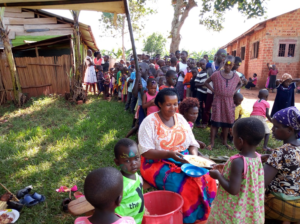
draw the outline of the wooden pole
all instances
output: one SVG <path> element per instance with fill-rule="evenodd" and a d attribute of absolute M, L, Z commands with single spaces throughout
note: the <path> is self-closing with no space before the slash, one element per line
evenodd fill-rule
<path fill-rule="evenodd" d="M 36 57 L 40 57 L 39 56 L 38 48 L 36 47 L 35 47 Z"/>
<path fill-rule="evenodd" d="M 22 94 L 21 87 L 18 74 L 16 67 L 15 61 L 13 55 L 11 46 L 9 42 L 9 37 L 8 39 L 9 32 L 8 30 L 4 28 L 3 22 L 4 8 L 0 8 L 0 40 L 3 42 L 4 50 L 9 68 L 11 76 L 13 87 L 13 92 L 15 104 L 20 107 L 21 105 Z"/>
<path fill-rule="evenodd" d="M 73 42 L 75 61 L 75 77 L 76 85 L 81 86 L 81 68 L 80 70 L 81 65 L 81 61 L 80 46 L 80 39 L 79 24 L 79 20 L 78 22 L 80 11 L 77 11 L 71 10 L 74 22 L 74 42 Z"/>
<path fill-rule="evenodd" d="M 134 90 L 137 90 L 137 87 L 139 83 L 141 80 L 141 76 L 139 66 L 137 54 L 135 44 L 133 33 L 133 31 L 132 27 L 130 14 L 129 10 L 129 6 L 127 0 L 123 0 L 124 2 L 125 9 L 128 25 L 130 36 L 132 46 L 133 54 L 135 62 L 136 70 L 136 79 L 135 83 Z"/>

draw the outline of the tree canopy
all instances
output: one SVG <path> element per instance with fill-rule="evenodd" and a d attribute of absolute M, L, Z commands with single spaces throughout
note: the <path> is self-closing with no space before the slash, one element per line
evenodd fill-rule
<path fill-rule="evenodd" d="M 154 33 L 149 36 L 148 36 L 146 40 L 144 40 L 144 47 L 143 51 L 146 52 L 152 56 L 152 55 L 157 54 L 162 54 L 164 50 L 166 42 L 166 40 L 163 36 L 162 34 Z"/>

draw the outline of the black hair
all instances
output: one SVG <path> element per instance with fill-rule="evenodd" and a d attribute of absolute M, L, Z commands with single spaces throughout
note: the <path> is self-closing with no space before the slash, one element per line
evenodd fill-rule
<path fill-rule="evenodd" d="M 152 85 L 157 84 L 156 80 L 153 78 L 148 78 L 147 82 L 147 86 L 150 85 Z"/>
<path fill-rule="evenodd" d="M 180 50 L 176 50 L 175 53 L 175 54 L 180 53 Z"/>
<path fill-rule="evenodd" d="M 229 61 L 233 61 L 234 64 L 235 62 L 235 57 L 230 55 L 226 56 L 225 62 L 226 60 Z"/>
<path fill-rule="evenodd" d="M 242 118 L 236 121 L 234 125 L 234 129 L 237 136 L 241 138 L 251 146 L 257 146 L 262 140 L 265 136 L 265 128 L 263 122 L 258 119 L 253 117 L 249 117 L 247 118 Z"/>
<path fill-rule="evenodd" d="M 253 76 L 257 77 L 257 74 L 255 73 L 254 72 Z"/>
<path fill-rule="evenodd" d="M 188 52 L 186 51 L 182 51 L 182 53 L 185 53 L 188 57 Z"/>
<path fill-rule="evenodd" d="M 161 69 L 163 73 L 167 73 L 167 72 L 169 68 L 168 66 L 163 66 L 159 69 Z"/>
<path fill-rule="evenodd" d="M 84 194 L 87 200 L 90 204 L 96 208 L 102 209 L 117 200 L 122 193 L 123 189 L 123 178 L 121 172 L 116 169 L 112 167 L 104 167 L 106 168 L 101 168 L 94 170 L 88 174 L 85 180 L 84 185 Z"/>
<path fill-rule="evenodd" d="M 239 57 L 235 57 L 235 63 L 241 63 L 242 61 L 243 60 Z"/>
<path fill-rule="evenodd" d="M 156 74 L 156 69 L 152 67 L 149 68 L 149 73 L 151 73 L 154 77 Z"/>
<path fill-rule="evenodd" d="M 165 96 L 177 96 L 178 99 L 178 95 L 177 92 L 175 88 L 166 88 L 162 90 L 158 92 L 158 93 L 155 99 L 155 105 L 160 108 L 159 105 L 159 103 L 162 104 L 165 102 Z"/>
<path fill-rule="evenodd" d="M 176 57 L 172 57 L 171 59 L 171 63 L 177 63 L 177 58 Z"/>
<path fill-rule="evenodd" d="M 269 91 L 266 89 L 261 89 L 259 92 L 259 96 L 258 94 L 259 98 L 262 98 L 264 96 L 268 96 L 269 95 Z"/>
<path fill-rule="evenodd" d="M 178 73 L 173 70 L 168 70 L 166 74 L 166 77 L 172 77 L 170 76 L 175 75 Z"/>
<path fill-rule="evenodd" d="M 234 99 L 243 99 L 243 95 L 240 93 L 235 93 L 234 95 Z"/>
<path fill-rule="evenodd" d="M 116 144 L 114 148 L 114 154 L 116 159 L 120 158 L 119 157 L 120 152 L 119 152 L 122 147 L 129 147 L 135 145 L 137 145 L 135 144 L 137 143 L 132 140 L 128 138 L 124 138 L 120 140 L 119 140 Z"/>
<path fill-rule="evenodd" d="M 194 66 L 191 70 L 192 71 L 190 72 L 195 71 L 198 73 L 198 69 L 195 67 Z"/>
<path fill-rule="evenodd" d="M 200 64 L 203 60 L 207 65 L 207 63 L 206 59 L 202 58 L 202 60 L 201 58 L 199 62 Z"/>
<path fill-rule="evenodd" d="M 204 57 L 208 57 L 208 55 L 206 54 L 204 55 L 202 56 Z"/>
<path fill-rule="evenodd" d="M 99 53 L 100 55 L 100 52 L 98 51 L 94 53 L 94 57 L 96 58 Z"/>

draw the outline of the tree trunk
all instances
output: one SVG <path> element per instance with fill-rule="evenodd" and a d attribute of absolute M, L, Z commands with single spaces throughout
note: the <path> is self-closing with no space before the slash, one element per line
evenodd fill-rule
<path fill-rule="evenodd" d="M 171 39 L 170 51 L 171 53 L 175 53 L 176 50 L 179 50 L 179 47 L 181 39 L 180 32 L 183 24 L 188 16 L 189 12 L 192 8 L 197 6 L 196 2 L 193 0 L 188 0 L 188 1 L 187 5 L 183 0 L 177 0 L 177 2 L 178 3 L 174 4 L 174 16 L 172 22 L 171 33 L 172 41 Z"/>
<path fill-rule="evenodd" d="M 81 86 L 81 62 L 80 45 L 80 41 L 79 22 L 79 17 L 80 11 L 74 11 L 72 10 L 71 12 L 73 17 L 74 23 L 74 28 L 73 32 L 74 36 L 74 47 L 75 65 L 75 84 L 79 86 Z"/>
<path fill-rule="evenodd" d="M 124 45 L 125 39 L 124 41 L 125 37 L 125 20 L 126 16 L 124 15 L 122 18 L 122 58 L 125 62 L 126 61 L 125 48 L 125 43 Z"/>
<path fill-rule="evenodd" d="M 16 67 L 15 61 L 13 55 L 11 45 L 10 45 L 8 36 L 9 32 L 8 30 L 4 28 L 3 21 L 3 15 L 2 17 L 1 12 L 4 13 L 4 12 L 3 8 L 0 12 L 0 35 L 0 39 L 3 43 L 5 55 L 6 55 L 7 61 L 11 76 L 13 87 L 13 95 L 15 104 L 19 107 L 24 103 L 25 99 L 22 93 L 21 87 L 18 74 Z"/>

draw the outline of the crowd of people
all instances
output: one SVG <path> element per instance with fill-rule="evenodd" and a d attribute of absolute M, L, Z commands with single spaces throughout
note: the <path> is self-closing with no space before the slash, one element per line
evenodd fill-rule
<path fill-rule="evenodd" d="M 272 90 L 277 89 L 275 101 L 271 113 L 268 101 L 269 90 L 265 89 L 260 90 L 250 117 L 243 118 L 244 111 L 242 107 L 243 95 L 239 92 L 243 86 L 250 88 L 257 85 L 257 74 L 247 80 L 244 75 L 237 71 L 242 61 L 239 57 L 228 55 L 225 49 L 219 49 L 211 63 L 206 54 L 199 62 L 189 57 L 186 51 L 178 51 L 163 58 L 158 55 L 152 58 L 148 55 L 139 55 L 140 77 L 136 75 L 134 58 L 127 62 L 122 60 L 111 69 L 107 67 L 108 57 L 102 62 L 97 51 L 93 60 L 89 51 L 86 61 L 88 68 L 86 72 L 85 83 L 92 86 L 97 84 L 99 93 L 103 92 L 104 99 L 112 95 L 125 104 L 125 110 L 134 115 L 132 128 L 124 139 L 120 140 L 114 148 L 115 162 L 121 171 L 111 168 L 101 168 L 92 172 L 87 176 L 84 187 L 86 198 L 95 208 L 95 213 L 90 217 L 79 217 L 74 224 L 103 223 L 141 223 L 145 212 L 142 185 L 146 183 L 159 190 L 167 190 L 180 194 L 184 200 L 183 209 L 183 223 L 267 223 L 267 220 L 300 223 L 300 112 L 294 105 L 294 91 L 299 80 L 286 73 L 278 81 L 276 76 L 278 72 L 275 66 L 270 67 L 268 88 Z M 217 166 L 208 173 L 198 178 L 187 176 L 180 168 L 185 161 L 183 155 L 203 156 L 200 149 L 213 150 L 219 129 L 221 129 L 222 143 L 229 149 L 233 149 L 227 142 L 229 138 L 240 153 L 231 157 L 221 169 Z M 192 130 L 194 126 L 198 128 L 206 128 L 210 126 L 210 144 L 207 146 L 195 137 Z M 281 147 L 271 150 L 268 146 L 270 132 L 266 119 L 273 124 L 272 132 L 274 137 L 284 142 Z M 260 155 L 255 151 L 262 140 L 264 140 L 264 149 L 270 154 Z M 137 143 L 128 138 L 135 133 L 139 134 Z M 95 73 L 96 79 L 89 78 Z M 142 178 L 137 174 L 139 168 Z"/>

